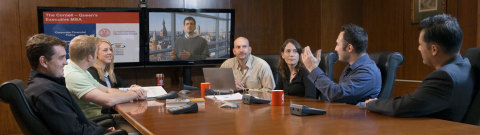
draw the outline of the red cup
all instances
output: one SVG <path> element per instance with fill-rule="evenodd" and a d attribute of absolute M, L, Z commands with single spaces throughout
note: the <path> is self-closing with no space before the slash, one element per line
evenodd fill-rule
<path fill-rule="evenodd" d="M 204 98 L 205 96 L 205 89 L 210 89 L 210 83 L 206 82 L 207 83 L 202 83 L 200 84 L 201 90 L 201 97 Z"/>
<path fill-rule="evenodd" d="M 279 106 L 284 105 L 284 91 L 282 90 L 272 90 L 271 93 L 271 105 L 274 106 Z"/>

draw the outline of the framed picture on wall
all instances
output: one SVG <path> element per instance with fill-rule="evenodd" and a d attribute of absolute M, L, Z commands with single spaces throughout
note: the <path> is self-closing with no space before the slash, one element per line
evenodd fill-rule
<path fill-rule="evenodd" d="M 412 0 L 412 23 L 418 23 L 423 19 L 427 17 L 432 16 L 443 13 L 445 10 L 445 0 Z"/>

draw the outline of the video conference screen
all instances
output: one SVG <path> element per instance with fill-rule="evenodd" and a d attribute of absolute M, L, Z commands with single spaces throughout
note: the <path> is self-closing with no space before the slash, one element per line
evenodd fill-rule
<path fill-rule="evenodd" d="M 90 35 L 107 40 L 112 43 L 112 47 L 115 60 L 113 61 L 116 63 L 137 63 L 141 62 L 140 55 L 141 57 L 140 34 L 140 11 L 137 9 L 126 9 L 86 8 L 44 8 L 40 7 L 38 11 L 39 17 L 39 32 L 58 37 L 68 43 L 76 36 L 81 35 Z M 67 54 L 68 52 L 68 45 L 67 47 Z"/>
<path fill-rule="evenodd" d="M 148 61 L 151 63 L 159 62 L 182 61 L 209 61 L 221 60 L 220 62 L 232 56 L 231 51 L 231 47 L 233 47 L 233 16 L 233 10 L 192 10 L 170 9 L 151 9 L 148 13 L 148 53 Z M 194 27 L 186 25 L 192 22 L 192 17 L 194 20 Z M 190 19 L 185 20 L 188 16 Z"/>

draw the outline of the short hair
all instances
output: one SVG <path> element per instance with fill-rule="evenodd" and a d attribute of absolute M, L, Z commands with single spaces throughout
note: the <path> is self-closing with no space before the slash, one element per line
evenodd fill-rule
<path fill-rule="evenodd" d="M 368 35 L 366 31 L 361 27 L 357 25 L 353 24 L 348 24 L 341 27 L 341 28 L 344 33 L 343 37 L 344 39 L 347 43 L 343 44 L 345 49 L 349 42 L 354 48 L 356 53 L 360 54 L 361 53 L 365 53 L 368 47 Z"/>
<path fill-rule="evenodd" d="M 281 48 L 281 52 L 284 52 L 285 49 L 288 43 L 289 43 L 293 44 L 297 51 L 299 55 L 299 60 L 296 66 L 295 65 L 295 69 L 297 72 L 301 69 L 300 68 L 304 67 L 302 60 L 301 55 L 303 51 L 302 50 L 302 46 L 294 39 L 287 39 L 283 44 Z M 284 59 L 280 56 L 280 58 L 278 64 L 280 71 L 280 73 L 283 78 L 284 78 L 288 77 L 286 76 L 292 71 L 288 72 L 289 68 L 287 64 Z"/>
<path fill-rule="evenodd" d="M 427 47 L 430 47 L 432 43 L 438 44 L 443 51 L 450 54 L 457 53 L 459 52 L 462 44 L 463 38 L 463 33 L 458 23 L 456 18 L 446 14 L 434 15 L 436 16 L 426 18 L 421 21 L 418 26 L 419 30 L 424 30 L 424 35 L 423 40 L 427 43 Z"/>
<path fill-rule="evenodd" d="M 184 19 L 184 24 L 185 26 L 185 22 L 188 20 L 192 20 L 194 23 L 194 25 L 196 25 L 196 21 L 193 17 L 189 16 Z"/>
<path fill-rule="evenodd" d="M 51 57 L 55 54 L 55 50 L 52 48 L 55 46 L 61 46 L 65 48 L 67 43 L 63 41 L 56 37 L 44 34 L 37 34 L 32 36 L 28 39 L 28 40 L 26 44 L 26 54 L 30 64 L 31 68 L 35 70 L 38 68 L 39 62 L 39 58 L 44 55 L 47 60 L 51 60 Z"/>
<path fill-rule="evenodd" d="M 97 45 L 98 44 L 100 43 L 100 39 L 96 37 L 85 35 L 80 35 L 71 40 L 69 47 L 69 56 L 72 61 L 80 61 L 88 57 L 88 55 L 95 56 Z"/>

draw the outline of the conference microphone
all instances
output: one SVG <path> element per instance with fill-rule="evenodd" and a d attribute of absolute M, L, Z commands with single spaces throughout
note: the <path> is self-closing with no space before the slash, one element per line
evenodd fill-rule
<path fill-rule="evenodd" d="M 311 108 L 305 105 L 291 104 L 290 107 L 290 113 L 293 115 L 303 116 L 312 115 L 322 115 L 326 113 L 326 111 L 321 109 Z"/>
<path fill-rule="evenodd" d="M 205 89 L 206 96 L 207 95 L 222 95 L 233 94 L 233 91 L 218 91 L 211 89 Z"/>
<path fill-rule="evenodd" d="M 161 100 L 169 99 L 173 99 L 178 97 L 178 93 L 175 91 L 170 91 L 170 92 L 164 95 L 161 95 L 154 98 Z"/>
<path fill-rule="evenodd" d="M 245 104 L 266 104 L 270 103 L 270 100 L 263 99 L 257 98 L 253 96 L 246 94 L 245 93 L 242 97 L 242 102 Z"/>

